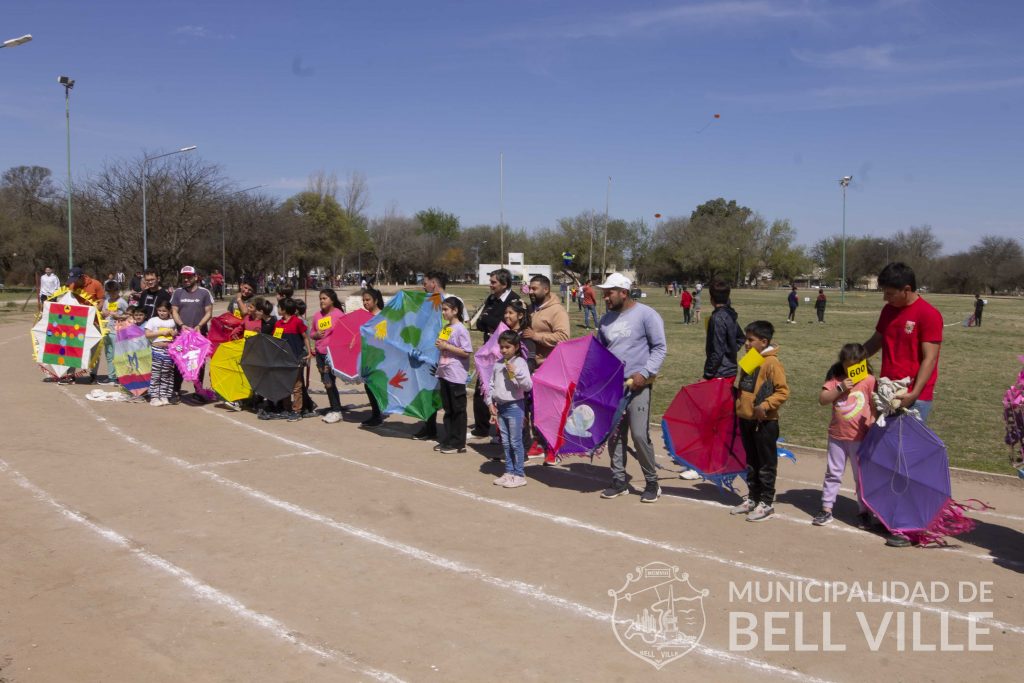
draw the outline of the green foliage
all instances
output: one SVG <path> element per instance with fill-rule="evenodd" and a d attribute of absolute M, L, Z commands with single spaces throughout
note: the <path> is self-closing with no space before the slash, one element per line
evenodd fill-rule
<path fill-rule="evenodd" d="M 446 240 L 453 240 L 459 235 L 460 223 L 458 216 L 448 213 L 436 208 L 430 208 L 418 212 L 414 215 L 421 225 L 421 233 Z"/>

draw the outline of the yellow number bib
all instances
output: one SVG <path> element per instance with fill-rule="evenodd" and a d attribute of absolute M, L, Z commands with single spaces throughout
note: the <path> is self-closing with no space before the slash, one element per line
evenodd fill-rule
<path fill-rule="evenodd" d="M 281 339 L 283 336 L 283 328 L 275 328 L 273 332 L 273 336 L 276 338 Z"/>
<path fill-rule="evenodd" d="M 329 330 L 332 326 L 332 317 L 325 317 L 320 319 L 317 323 L 318 331 L 323 332 Z"/>
<path fill-rule="evenodd" d="M 247 338 L 258 335 L 258 331 L 252 330 L 245 330 L 243 336 L 243 338 Z"/>
<path fill-rule="evenodd" d="M 751 375 L 759 367 L 764 363 L 764 357 L 755 349 L 751 348 L 739 361 L 738 363 L 740 367 L 746 374 Z"/>
<path fill-rule="evenodd" d="M 450 339 L 452 332 L 452 326 L 446 326 L 439 332 L 438 339 L 442 341 L 447 341 Z"/>
<path fill-rule="evenodd" d="M 116 312 L 118 309 L 118 304 L 115 302 L 111 302 L 113 303 L 108 303 L 107 306 L 108 311 L 112 312 Z"/>
<path fill-rule="evenodd" d="M 868 376 L 867 361 L 865 360 L 847 368 L 847 375 L 855 384 L 864 379 Z"/>

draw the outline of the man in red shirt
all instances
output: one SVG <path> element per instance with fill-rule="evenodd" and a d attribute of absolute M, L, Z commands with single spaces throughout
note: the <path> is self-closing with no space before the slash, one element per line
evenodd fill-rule
<path fill-rule="evenodd" d="M 590 329 L 589 320 L 592 316 L 595 330 L 598 323 L 596 313 L 596 300 L 594 291 L 592 285 L 592 281 L 588 279 L 583 286 L 581 293 L 584 316 L 584 325 L 585 329 Z"/>
<path fill-rule="evenodd" d="M 870 355 L 882 350 L 881 376 L 895 380 L 910 377 L 912 381 L 908 394 L 901 399 L 902 408 L 913 407 L 919 410 L 923 421 L 927 421 L 931 410 L 935 383 L 937 378 L 939 351 L 942 340 L 943 322 L 941 314 L 917 293 L 915 273 L 908 265 L 898 262 L 888 264 L 879 275 L 878 279 L 886 304 L 881 313 L 873 335 L 864 345 Z"/>

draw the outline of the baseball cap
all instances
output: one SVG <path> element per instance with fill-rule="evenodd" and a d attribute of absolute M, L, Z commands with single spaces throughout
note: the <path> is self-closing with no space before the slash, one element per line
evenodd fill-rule
<path fill-rule="evenodd" d="M 614 272 L 607 277 L 605 282 L 595 286 L 601 289 L 621 288 L 627 290 L 631 289 L 632 281 L 628 278 L 618 272 Z"/>
<path fill-rule="evenodd" d="M 195 275 L 196 271 L 194 267 L 190 266 L 183 266 L 180 271 L 180 274 L 185 275 Z"/>
<path fill-rule="evenodd" d="M 72 282 L 76 281 L 83 276 L 84 273 L 81 267 L 75 267 L 71 268 L 68 275 L 67 282 Z"/>

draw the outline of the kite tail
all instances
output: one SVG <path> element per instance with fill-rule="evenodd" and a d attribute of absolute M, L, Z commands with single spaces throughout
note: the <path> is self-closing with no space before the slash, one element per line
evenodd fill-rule
<path fill-rule="evenodd" d="M 907 537 L 915 544 L 923 547 L 931 545 L 938 546 L 947 546 L 946 537 L 955 536 L 972 531 L 976 525 L 975 521 L 965 515 L 965 511 L 992 509 L 992 507 L 976 499 L 969 499 L 963 503 L 949 499 L 933 520 L 925 530 L 906 533 Z M 969 503 L 976 503 L 976 506 Z"/>

